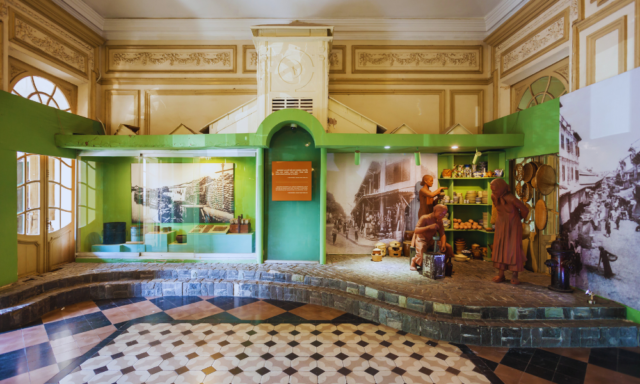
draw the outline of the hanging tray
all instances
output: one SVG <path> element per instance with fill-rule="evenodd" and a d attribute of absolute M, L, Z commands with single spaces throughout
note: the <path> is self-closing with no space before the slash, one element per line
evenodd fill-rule
<path fill-rule="evenodd" d="M 514 177 L 516 181 L 522 181 L 524 172 L 522 164 L 517 164 L 514 169 Z"/>
<path fill-rule="evenodd" d="M 556 178 L 556 171 L 551 166 L 547 165 L 542 165 L 538 170 L 536 174 L 536 178 L 537 188 L 540 193 L 544 195 L 548 195 L 554 191 L 557 185 Z"/>
<path fill-rule="evenodd" d="M 533 194 L 533 189 L 529 183 L 523 183 L 521 188 L 522 194 L 521 199 L 524 203 L 528 201 L 532 198 Z"/>
<path fill-rule="evenodd" d="M 533 179 L 536 174 L 538 167 L 538 165 L 534 162 L 530 162 L 526 164 L 525 164 L 523 168 L 523 181 L 527 182 L 528 184 Z"/>
<path fill-rule="evenodd" d="M 527 224 L 531 222 L 533 215 L 533 208 L 530 203 L 525 202 L 525 204 L 528 209 L 529 210 L 527 215 L 524 219 L 525 223 L 527 223 Z"/>
<path fill-rule="evenodd" d="M 548 213 L 546 204 L 543 199 L 539 199 L 535 205 L 535 223 L 537 230 L 542 231 L 546 226 L 548 217 Z"/>

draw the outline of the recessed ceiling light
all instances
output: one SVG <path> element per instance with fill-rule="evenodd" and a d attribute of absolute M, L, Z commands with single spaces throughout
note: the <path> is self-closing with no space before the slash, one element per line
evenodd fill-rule
<path fill-rule="evenodd" d="M 452 147 L 450 148 L 455 150 L 459 148 L 459 146 L 458 145 L 457 145 L 450 146 Z"/>
<path fill-rule="evenodd" d="M 383 148 L 387 149 L 390 149 L 390 146 L 386 146 Z"/>

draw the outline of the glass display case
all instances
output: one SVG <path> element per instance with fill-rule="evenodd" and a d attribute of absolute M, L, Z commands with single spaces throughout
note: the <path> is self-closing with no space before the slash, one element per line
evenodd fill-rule
<path fill-rule="evenodd" d="M 250 150 L 211 151 L 180 151 L 129 153 L 122 151 L 107 152 L 103 151 L 84 151 L 78 159 L 77 258 L 140 258 L 183 259 L 250 258 L 254 261 L 254 238 L 256 199 L 256 153 Z"/>

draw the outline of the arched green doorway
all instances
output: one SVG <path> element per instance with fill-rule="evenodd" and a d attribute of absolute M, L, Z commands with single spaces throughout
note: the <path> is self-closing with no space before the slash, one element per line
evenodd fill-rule
<path fill-rule="evenodd" d="M 268 261 L 308 261 L 325 262 L 325 226 L 323 222 L 326 216 L 326 150 L 317 148 L 317 143 L 323 140 L 325 132 L 319 121 L 309 113 L 299 110 L 281 110 L 268 116 L 259 127 L 257 134 L 262 136 L 262 141 L 268 148 L 264 148 L 264 235 L 263 239 L 264 259 Z M 271 194 L 271 165 L 272 161 L 311 161 L 313 170 L 312 179 L 312 201 L 272 201 Z"/>

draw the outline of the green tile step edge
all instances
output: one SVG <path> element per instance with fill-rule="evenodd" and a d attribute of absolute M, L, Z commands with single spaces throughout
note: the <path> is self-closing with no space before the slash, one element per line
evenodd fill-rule
<path fill-rule="evenodd" d="M 257 281 L 216 279 L 212 280 L 180 281 L 173 279 L 157 279 L 144 281 L 134 280 L 108 281 L 82 284 L 50 290 L 14 307 L 0 310 L 0 331 L 7 331 L 36 320 L 49 311 L 85 301 L 134 297 L 183 296 L 233 296 L 301 302 L 333 308 L 362 317 L 368 320 L 410 333 L 437 340 L 483 346 L 548 348 L 559 347 L 638 347 L 639 326 L 626 320 L 555 320 L 510 321 L 506 320 L 477 320 L 457 319 L 436 314 L 427 314 L 393 305 L 374 299 L 330 288 L 298 284 Z M 447 304 L 437 307 L 446 311 Z"/>
<path fill-rule="evenodd" d="M 114 282 L 125 279 L 130 280 L 150 280 L 171 278 L 186 282 L 197 279 L 221 279 L 289 283 L 330 288 L 364 297 L 368 297 L 392 305 L 417 311 L 428 315 L 430 314 L 458 319 L 475 320 L 509 320 L 513 321 L 548 320 L 573 320 L 578 321 L 604 319 L 626 319 L 626 307 L 617 303 L 603 299 L 599 302 L 608 304 L 589 307 L 536 307 L 476 306 L 437 302 L 381 290 L 361 284 L 335 279 L 287 273 L 272 273 L 260 271 L 215 269 L 190 269 L 174 267 L 170 270 L 148 270 L 116 271 L 68 276 L 64 275 L 57 279 L 47 280 L 47 276 L 56 278 L 56 274 L 46 274 L 41 278 L 34 279 L 30 282 L 7 288 L 4 292 L 0 292 L 0 313 L 47 291 L 63 287 L 70 287 L 83 284 L 110 281 Z"/>

